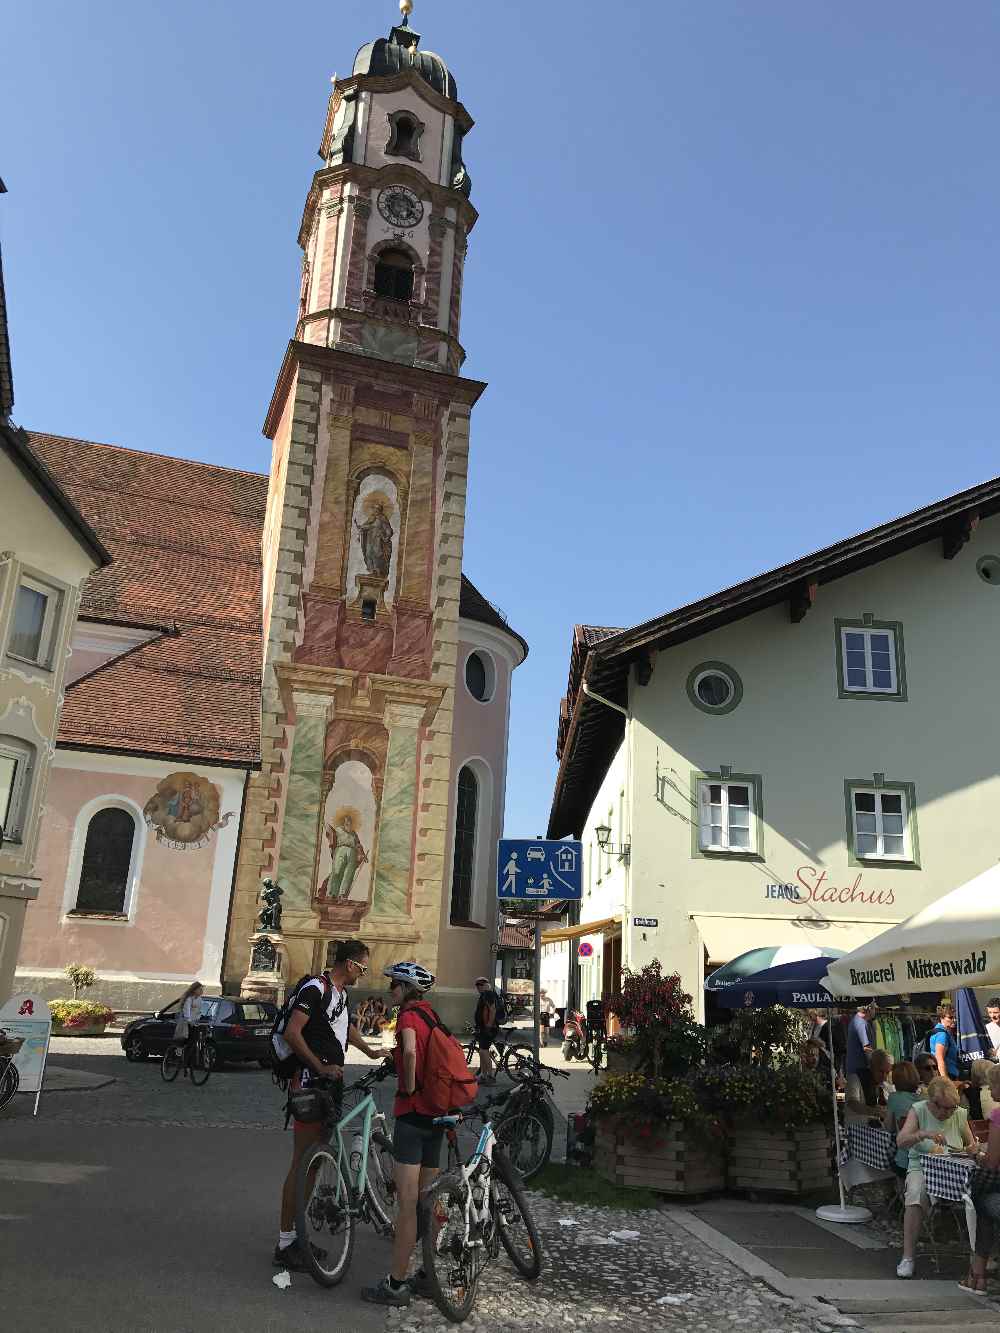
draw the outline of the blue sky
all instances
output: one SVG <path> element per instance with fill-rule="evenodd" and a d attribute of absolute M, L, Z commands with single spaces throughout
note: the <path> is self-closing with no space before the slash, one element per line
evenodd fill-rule
<path fill-rule="evenodd" d="M 1000 335 L 998 142 L 1000 7 L 886 0 L 876 6 L 777 0 L 558 5 L 551 0 L 417 0 L 413 24 L 449 62 L 476 125 L 465 146 L 480 221 L 471 239 L 463 313 L 466 374 L 490 381 L 474 417 L 465 570 L 532 644 L 514 680 L 506 831 L 528 837 L 545 828 L 555 770 L 554 735 L 574 622 L 633 624 L 995 474 Z M 40 1 L 8 7 L 0 125 L 0 227 L 12 328 L 17 420 L 28 427 L 265 471 L 269 455 L 260 428 L 295 312 L 299 264 L 296 233 L 319 142 L 331 72 L 349 73 L 356 49 L 396 20 L 393 0 L 302 0 L 292 8 L 251 0 L 121 4 Z"/>

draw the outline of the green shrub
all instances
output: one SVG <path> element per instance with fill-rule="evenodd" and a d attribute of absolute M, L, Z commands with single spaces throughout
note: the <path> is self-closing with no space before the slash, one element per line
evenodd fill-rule
<path fill-rule="evenodd" d="M 100 1022 L 110 1023 L 114 1018 L 114 1011 L 107 1006 L 96 1002 L 79 1000 L 57 1000 L 49 1003 L 53 1023 L 65 1028 L 93 1026 Z"/>
<path fill-rule="evenodd" d="M 64 974 L 73 986 L 73 999 L 78 999 L 82 991 L 91 987 L 97 978 L 94 968 L 79 964 L 70 964 L 65 970 Z"/>

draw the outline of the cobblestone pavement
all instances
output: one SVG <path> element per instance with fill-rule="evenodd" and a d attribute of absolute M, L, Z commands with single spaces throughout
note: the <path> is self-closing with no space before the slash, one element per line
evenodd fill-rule
<path fill-rule="evenodd" d="M 838 1327 L 858 1327 L 855 1321 L 830 1309 L 829 1317 L 819 1318 L 812 1307 L 775 1294 L 762 1283 L 749 1278 L 714 1253 L 696 1250 L 688 1235 L 663 1212 L 628 1213 L 561 1203 L 531 1192 L 529 1198 L 545 1251 L 545 1269 L 536 1284 L 523 1280 L 503 1255 L 482 1274 L 475 1309 L 463 1327 L 473 1332 L 512 1333 L 525 1329 L 583 1328 L 598 1333 L 613 1330 L 646 1333 L 683 1328 L 692 1333 L 713 1333 L 743 1329 L 769 1333 L 813 1333 Z M 386 1317 L 387 1333 L 442 1333 L 452 1327 L 429 1300 L 418 1300 L 405 1310 L 390 1310 Z M 639 1233 L 616 1241 L 611 1233 Z"/>

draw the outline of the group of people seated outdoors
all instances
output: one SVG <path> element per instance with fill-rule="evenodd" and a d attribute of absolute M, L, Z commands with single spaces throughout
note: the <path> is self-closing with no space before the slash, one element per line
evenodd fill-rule
<path fill-rule="evenodd" d="M 892 1167 L 900 1181 L 904 1204 L 902 1254 L 896 1272 L 901 1279 L 914 1275 L 916 1247 L 923 1221 L 930 1205 L 924 1174 L 924 1159 L 928 1153 L 964 1152 L 975 1157 L 982 1169 L 1000 1171 L 1000 1004 L 1000 997 L 987 1005 L 992 1058 L 973 1061 L 966 1078 L 960 1078 L 959 1049 L 955 1038 L 956 1016 L 951 1004 L 937 1007 L 937 1021 L 922 1050 L 911 1060 L 894 1061 L 888 1052 L 870 1043 L 872 1007 L 862 1006 L 851 1021 L 848 1038 L 848 1074 L 836 1078 L 844 1093 L 846 1123 L 878 1123 L 895 1137 L 897 1147 Z M 975 1249 L 968 1273 L 959 1285 L 970 1293 L 986 1294 L 986 1269 L 1000 1221 L 1000 1173 L 993 1188 L 973 1191 L 977 1219 Z M 813 1036 L 799 1048 L 802 1067 L 830 1076 L 829 1056 L 823 1043 Z M 850 1069 L 851 1044 L 858 1048 L 854 1069 Z M 864 1066 L 857 1062 L 857 1054 L 863 1054 Z"/>

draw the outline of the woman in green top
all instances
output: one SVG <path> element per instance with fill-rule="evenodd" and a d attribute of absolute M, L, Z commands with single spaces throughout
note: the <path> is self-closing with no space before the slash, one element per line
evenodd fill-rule
<path fill-rule="evenodd" d="M 888 1098 L 883 1119 L 883 1127 L 895 1137 L 902 1128 L 910 1110 L 918 1098 L 917 1090 L 920 1083 L 920 1077 L 914 1064 L 907 1061 L 899 1061 L 892 1066 L 891 1075 L 894 1091 Z M 897 1147 L 895 1155 L 895 1168 L 897 1175 L 904 1176 L 909 1166 L 909 1149 Z"/>
<path fill-rule="evenodd" d="M 931 1080 L 927 1090 L 927 1101 L 917 1101 L 908 1113 L 903 1126 L 897 1136 L 897 1147 L 909 1149 L 909 1163 L 906 1176 L 903 1245 L 903 1255 L 897 1267 L 897 1277 L 908 1278 L 913 1276 L 915 1250 L 924 1213 L 930 1206 L 924 1180 L 923 1160 L 926 1153 L 937 1148 L 976 1149 L 976 1141 L 968 1125 L 968 1112 L 959 1106 L 960 1096 L 957 1087 L 948 1078 L 938 1077 Z"/>

